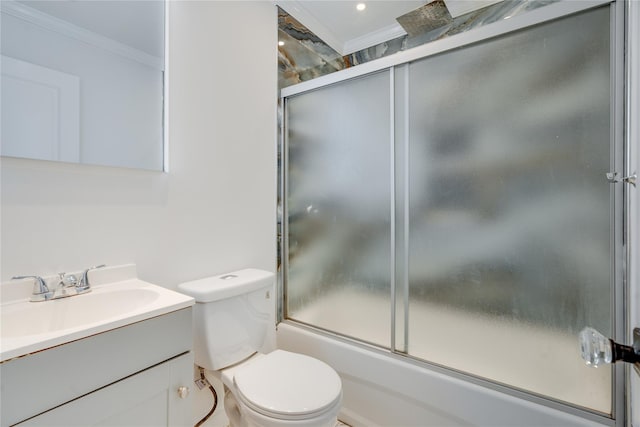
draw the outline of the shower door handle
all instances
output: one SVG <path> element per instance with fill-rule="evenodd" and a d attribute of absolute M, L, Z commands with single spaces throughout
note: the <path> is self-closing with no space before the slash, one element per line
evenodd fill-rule
<path fill-rule="evenodd" d="M 605 336 L 593 328 L 586 327 L 579 333 L 582 357 L 588 366 L 596 367 L 606 363 L 614 363 L 620 361 L 634 364 L 636 370 L 640 375 L 640 328 L 635 328 L 633 332 L 634 342 L 632 346 L 628 346 L 620 344 Z"/>
<path fill-rule="evenodd" d="M 634 173 L 628 176 L 620 178 L 618 178 L 618 173 L 616 172 L 607 172 L 606 175 L 608 182 L 612 184 L 619 183 L 619 182 L 628 183 L 636 187 L 637 180 L 638 178 L 637 173 L 634 172 Z"/>

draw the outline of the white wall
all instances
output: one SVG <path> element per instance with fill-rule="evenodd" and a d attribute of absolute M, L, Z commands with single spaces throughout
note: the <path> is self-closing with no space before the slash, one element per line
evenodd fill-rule
<path fill-rule="evenodd" d="M 169 54 L 169 142 L 170 173 L 165 173 L 7 158 L 1 159 L 1 277 L 3 281 L 17 274 L 47 275 L 62 271 L 76 271 L 91 265 L 136 263 L 141 279 L 171 288 L 184 281 L 250 266 L 273 271 L 275 267 L 276 153 L 277 18 L 275 8 L 270 2 L 180 2 L 170 3 Z"/>

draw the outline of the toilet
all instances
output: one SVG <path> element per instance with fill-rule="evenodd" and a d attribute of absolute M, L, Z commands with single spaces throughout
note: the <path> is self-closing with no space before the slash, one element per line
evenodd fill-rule
<path fill-rule="evenodd" d="M 224 405 L 231 427 L 265 427 L 288 426 L 332 427 L 336 425 L 342 398 L 342 385 L 338 374 L 326 363 L 308 356 L 281 350 L 276 350 L 265 354 L 260 352 L 274 323 L 275 305 L 273 293 L 274 276 L 271 272 L 255 269 L 246 269 L 231 273 L 197 280 L 180 284 L 177 290 L 194 298 L 196 302 L 194 309 L 194 355 L 196 365 L 212 371 L 223 382 L 225 390 Z"/>

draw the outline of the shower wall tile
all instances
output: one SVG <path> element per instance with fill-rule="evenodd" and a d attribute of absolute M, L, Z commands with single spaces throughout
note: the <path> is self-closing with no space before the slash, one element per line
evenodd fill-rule
<path fill-rule="evenodd" d="M 436 28 L 430 29 L 426 27 L 427 31 L 408 38 L 407 43 L 407 48 L 415 47 L 436 40 L 464 32 L 525 13 L 532 10 L 557 2 L 559 0 L 506 0 L 494 5 L 452 19 L 446 24 Z"/>
<path fill-rule="evenodd" d="M 278 48 L 279 87 L 281 88 L 305 81 L 346 68 L 344 60 L 339 54 L 293 17 L 282 9 L 278 7 L 278 33 L 279 41 L 285 43 Z"/>

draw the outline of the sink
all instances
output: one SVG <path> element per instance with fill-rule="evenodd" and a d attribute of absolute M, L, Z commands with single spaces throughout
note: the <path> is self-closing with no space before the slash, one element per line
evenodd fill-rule
<path fill-rule="evenodd" d="M 132 278 L 130 266 L 122 270 L 127 274 L 120 276 L 113 271 L 118 267 L 114 267 L 104 272 L 115 281 L 94 286 L 89 293 L 43 302 L 30 302 L 27 297 L 4 302 L 0 306 L 0 344 L 1 362 L 75 340 L 188 307 L 194 304 L 194 300 L 187 296 L 137 279 L 134 268 Z M 11 286 L 16 287 L 15 283 L 2 284 L 3 291 Z"/>
<path fill-rule="evenodd" d="M 1 315 L 0 334 L 1 339 L 7 338 L 49 333 L 79 327 L 123 315 L 135 310 L 143 309 L 159 297 L 158 293 L 148 289 L 131 288 L 131 289 L 103 290 L 66 298 L 37 303 L 25 302 L 3 306 Z"/>

